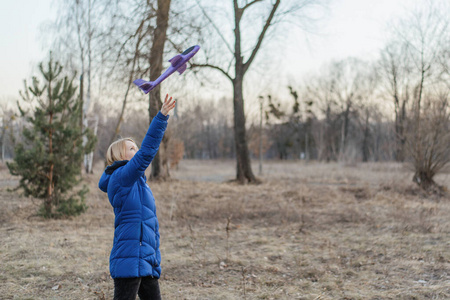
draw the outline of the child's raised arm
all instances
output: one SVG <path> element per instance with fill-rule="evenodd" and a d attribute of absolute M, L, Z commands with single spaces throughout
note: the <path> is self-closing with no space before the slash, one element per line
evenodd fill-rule
<path fill-rule="evenodd" d="M 166 128 L 167 126 L 168 114 L 175 106 L 176 101 L 174 100 L 167 94 L 166 96 L 160 112 L 154 117 L 145 136 L 140 148 L 129 162 L 123 167 L 121 171 L 123 174 L 121 182 L 124 186 L 131 186 L 138 178 L 144 174 L 145 170 L 150 164 L 158 150 Z"/>

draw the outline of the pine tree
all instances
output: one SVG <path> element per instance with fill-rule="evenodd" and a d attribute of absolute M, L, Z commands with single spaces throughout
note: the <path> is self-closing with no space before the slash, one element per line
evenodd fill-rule
<path fill-rule="evenodd" d="M 32 77 L 32 87 L 28 87 L 25 80 L 25 91 L 21 95 L 24 101 L 34 104 L 33 112 L 29 113 L 24 111 L 18 103 L 21 115 L 30 123 L 23 130 L 23 143 L 16 144 L 14 160 L 8 166 L 10 173 L 21 177 L 18 189 L 23 189 L 25 196 L 30 196 L 44 200 L 39 213 L 45 217 L 52 218 L 70 215 L 78 215 L 86 210 L 85 195 L 88 190 L 86 186 L 79 188 L 81 170 L 83 155 L 91 151 L 95 143 L 95 139 L 89 130 L 82 131 L 80 124 L 81 105 L 80 100 L 76 95 L 76 88 L 73 83 L 74 77 L 70 78 L 62 75 L 63 68 L 58 62 L 54 62 L 50 53 L 50 59 L 45 69 L 41 62 L 39 68 L 45 83 L 42 87 L 38 78 Z M 83 148 L 82 141 L 84 134 L 88 137 L 88 142 Z M 76 187 L 77 192 L 73 191 Z"/>

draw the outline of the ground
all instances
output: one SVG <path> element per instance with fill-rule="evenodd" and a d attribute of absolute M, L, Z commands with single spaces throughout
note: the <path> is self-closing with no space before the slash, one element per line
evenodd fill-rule
<path fill-rule="evenodd" d="M 160 282 L 163 299 L 450 299 L 450 197 L 423 193 L 411 182 L 412 172 L 398 164 L 373 163 L 352 165 L 296 162 L 264 162 L 262 184 L 241 186 L 227 181 L 234 178 L 234 161 L 182 161 L 178 169 L 172 171 L 172 181 L 149 184 L 156 198 L 161 233 L 162 275 Z M 102 171 L 101 163 L 92 175 L 87 176 L 90 192 L 87 199 L 88 211 L 83 215 L 63 220 L 44 220 L 36 215 L 38 201 L 8 190 L 17 185 L 17 178 L 10 176 L 4 166 L 0 171 L 0 299 L 113 299 L 113 282 L 109 275 L 108 259 L 112 244 L 114 216 L 106 195 L 95 188 Z M 447 189 L 450 185 L 450 174 L 441 174 L 435 180 Z M 258 167 L 256 163 L 253 168 L 257 173 Z"/>

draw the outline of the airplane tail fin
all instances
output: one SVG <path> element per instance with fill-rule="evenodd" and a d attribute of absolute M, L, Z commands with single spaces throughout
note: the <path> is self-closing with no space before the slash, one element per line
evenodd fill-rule
<path fill-rule="evenodd" d="M 136 85 L 146 94 L 154 88 L 154 85 L 152 81 L 146 81 L 142 79 L 137 79 L 132 82 Z"/>

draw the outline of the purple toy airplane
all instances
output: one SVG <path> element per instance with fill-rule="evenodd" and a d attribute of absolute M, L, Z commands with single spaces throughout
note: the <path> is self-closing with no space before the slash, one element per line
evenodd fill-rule
<path fill-rule="evenodd" d="M 181 54 L 179 54 L 169 60 L 171 66 L 160 76 L 154 81 L 146 81 L 142 79 L 137 79 L 132 82 L 135 84 L 146 94 L 153 89 L 164 80 L 177 70 L 180 75 L 186 70 L 187 66 L 187 62 L 197 53 L 201 46 L 196 45 L 187 49 Z"/>

